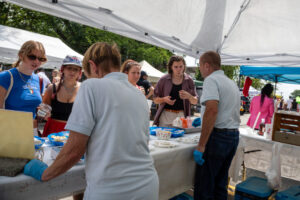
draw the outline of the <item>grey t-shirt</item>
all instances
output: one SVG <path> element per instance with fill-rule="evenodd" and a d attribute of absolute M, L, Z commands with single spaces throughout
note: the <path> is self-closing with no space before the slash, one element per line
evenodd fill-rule
<path fill-rule="evenodd" d="M 127 199 L 138 199 L 136 192 L 141 191 L 141 188 L 150 186 L 153 188 L 158 187 L 157 175 L 149 151 L 147 143 L 149 139 L 149 110 L 145 96 L 136 88 L 129 83 L 126 74 L 115 72 L 107 75 L 101 79 L 89 79 L 83 82 L 75 100 L 72 112 L 66 125 L 66 129 L 81 133 L 89 136 L 86 154 L 86 164 L 85 169 L 86 173 L 87 187 L 85 194 L 85 199 L 98 199 L 101 197 L 104 199 L 111 197 L 111 199 L 123 199 L 125 194 Z M 150 197 L 145 194 L 145 199 L 156 199 L 158 196 L 158 191 L 149 191 L 155 194 Z"/>
<path fill-rule="evenodd" d="M 230 129 L 239 128 L 240 120 L 240 95 L 239 90 L 235 82 L 231 80 L 226 76 L 222 70 L 217 70 L 205 78 L 203 85 L 203 92 L 200 100 L 201 106 L 201 116 L 203 117 L 205 110 L 205 102 L 209 100 L 215 100 L 219 101 L 217 118 L 214 127 L 219 128 L 226 128 Z"/>

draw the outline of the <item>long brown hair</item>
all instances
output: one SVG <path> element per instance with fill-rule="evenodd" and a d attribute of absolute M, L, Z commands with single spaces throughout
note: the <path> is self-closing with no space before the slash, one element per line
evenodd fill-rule
<path fill-rule="evenodd" d="M 11 66 L 16 67 L 18 67 L 21 61 L 22 61 L 21 58 L 22 57 L 29 55 L 35 49 L 40 51 L 44 59 L 45 58 L 47 60 L 45 53 L 45 51 L 44 47 L 42 43 L 37 41 L 29 40 L 30 41 L 26 41 L 21 47 L 18 53 L 18 57 L 19 57 L 17 61 Z"/>
<path fill-rule="evenodd" d="M 184 65 L 184 72 L 186 68 L 186 63 L 183 57 L 182 56 L 174 55 L 169 59 L 167 66 L 169 75 L 170 74 L 171 74 L 173 73 L 172 66 L 174 62 L 178 62 L 182 61 Z"/>

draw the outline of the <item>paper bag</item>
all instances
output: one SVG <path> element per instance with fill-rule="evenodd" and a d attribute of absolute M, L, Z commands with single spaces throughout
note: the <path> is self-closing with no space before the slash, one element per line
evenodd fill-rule
<path fill-rule="evenodd" d="M 35 151 L 34 149 L 33 128 L 33 118 L 32 113 L 28 112 L 24 112 L 7 110 L 0 109 L 0 157 L 18 158 L 33 159 Z"/>

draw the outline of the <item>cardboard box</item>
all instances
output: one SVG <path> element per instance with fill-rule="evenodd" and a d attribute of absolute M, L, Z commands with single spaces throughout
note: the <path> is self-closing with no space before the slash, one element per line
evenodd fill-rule
<path fill-rule="evenodd" d="M 300 115 L 295 114 L 292 112 L 276 112 L 274 118 L 272 136 L 272 140 L 275 141 L 300 146 Z"/>

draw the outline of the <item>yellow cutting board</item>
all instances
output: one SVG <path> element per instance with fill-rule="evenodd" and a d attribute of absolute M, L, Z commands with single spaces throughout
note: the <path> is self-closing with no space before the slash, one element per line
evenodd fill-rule
<path fill-rule="evenodd" d="M 28 112 L 15 111 L 0 109 L 0 157 L 20 158 L 33 159 L 35 151 L 34 147 L 33 130 L 33 118 L 32 113 Z"/>

